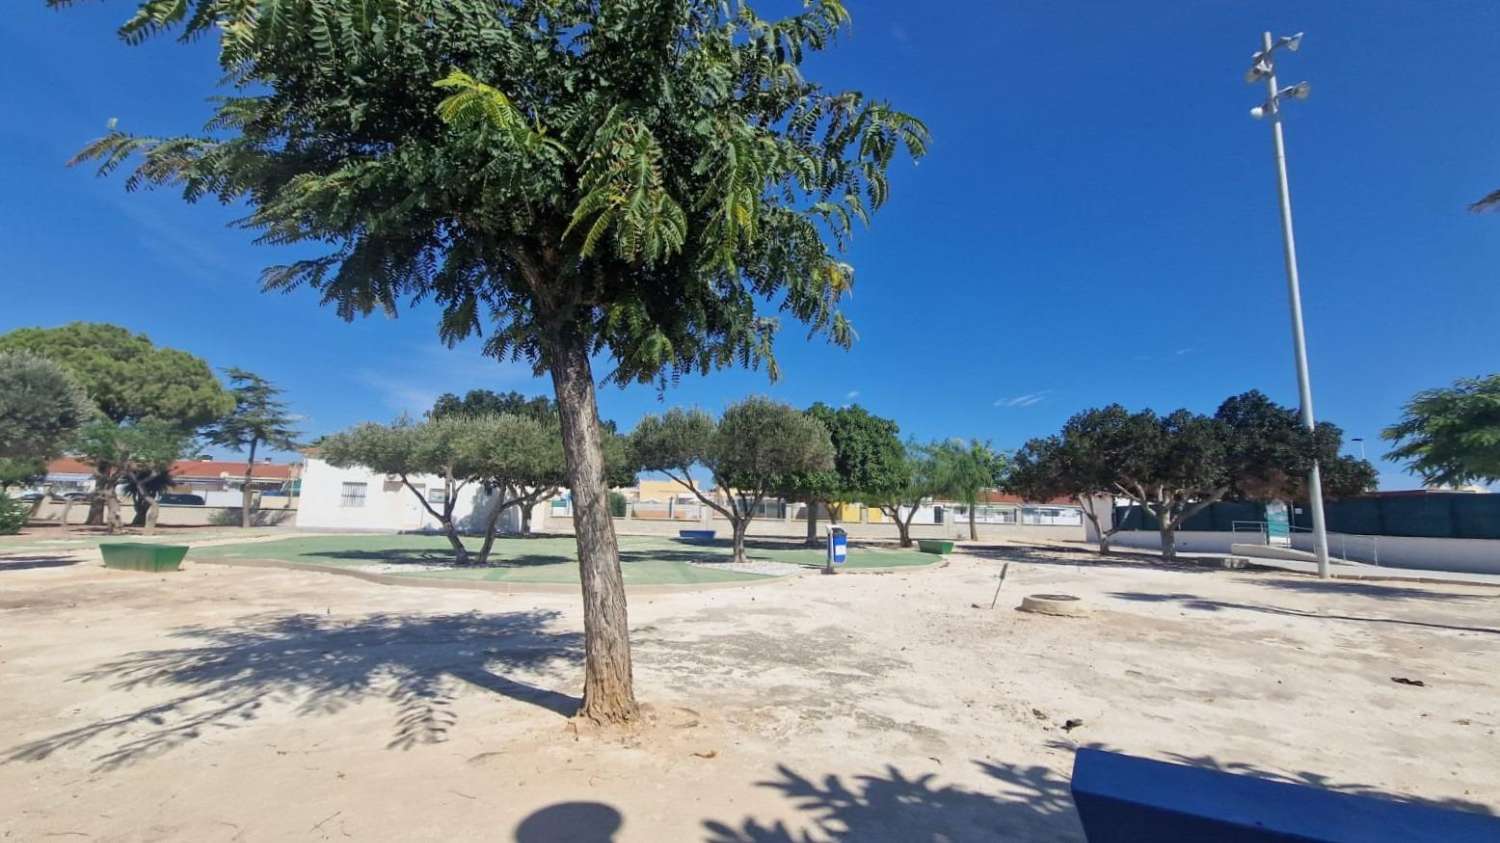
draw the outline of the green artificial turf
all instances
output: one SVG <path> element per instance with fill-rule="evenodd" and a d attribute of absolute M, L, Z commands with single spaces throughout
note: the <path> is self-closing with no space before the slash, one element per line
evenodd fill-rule
<path fill-rule="evenodd" d="M 452 559 L 449 543 L 442 535 L 374 535 L 305 536 L 267 542 L 212 546 L 192 549 L 189 559 L 266 559 L 305 564 L 361 568 L 379 565 L 440 565 Z M 689 543 L 666 537 L 620 536 L 623 577 L 627 584 L 646 585 L 699 584 L 763 579 L 762 575 L 687 564 L 691 562 L 728 561 L 732 550 L 727 540 L 711 544 Z M 427 578 L 557 584 L 578 583 L 574 538 L 570 537 L 497 537 L 487 567 L 395 572 L 399 575 Z M 800 547 L 790 541 L 779 542 L 751 539 L 747 547 L 747 558 L 818 567 L 823 565 L 823 550 Z M 939 557 L 910 550 L 868 549 L 851 547 L 846 569 L 929 565 Z M 482 544 L 479 538 L 467 538 L 464 543 L 472 552 Z"/>

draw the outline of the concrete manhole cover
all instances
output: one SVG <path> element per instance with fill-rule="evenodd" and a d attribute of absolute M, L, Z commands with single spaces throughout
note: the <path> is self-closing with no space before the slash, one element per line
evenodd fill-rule
<path fill-rule="evenodd" d="M 1068 617 L 1079 617 L 1087 614 L 1087 609 L 1081 600 L 1077 596 L 1062 594 L 1036 594 L 1024 597 L 1019 609 L 1023 611 L 1049 615 Z"/>

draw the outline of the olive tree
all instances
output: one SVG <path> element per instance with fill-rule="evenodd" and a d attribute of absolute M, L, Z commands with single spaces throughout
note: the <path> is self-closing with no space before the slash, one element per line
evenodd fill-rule
<path fill-rule="evenodd" d="M 551 377 L 561 414 L 585 609 L 585 679 L 581 716 L 612 723 L 636 718 L 624 589 L 608 503 L 592 360 L 608 360 L 607 382 L 661 384 L 679 375 L 741 364 L 778 370 L 772 347 L 779 322 L 762 311 L 769 308 L 847 346 L 854 332 L 838 309 L 854 273 L 839 257 L 855 227 L 889 197 L 887 171 L 901 148 L 922 155 L 928 134 L 921 122 L 857 91 L 827 89 L 801 72 L 810 55 L 831 45 L 850 18 L 840 0 L 811 0 L 789 18 L 765 20 L 745 5 L 699 0 L 140 0 L 120 34 L 131 43 L 169 32 L 188 42 L 216 34 L 226 91 L 204 133 L 155 139 L 114 129 L 80 154 L 108 172 L 137 160 L 129 185 L 174 185 L 187 197 L 249 206 L 244 223 L 270 244 L 308 243 L 322 253 L 266 271 L 264 285 L 273 291 L 312 287 L 345 318 L 395 309 L 408 298 L 436 304 L 441 338 L 450 342 L 484 331 L 494 357 L 526 360 Z"/>
<path fill-rule="evenodd" d="M 640 468 L 660 472 L 684 486 L 706 505 L 723 515 L 731 524 L 734 562 L 744 562 L 744 538 L 763 501 L 784 489 L 788 475 L 833 469 L 834 453 L 828 432 L 821 422 L 785 404 L 755 396 L 729 406 L 718 421 L 700 410 L 673 409 L 659 416 L 649 414 L 639 422 L 630 437 L 630 447 Z M 695 467 L 707 470 L 714 480 L 714 495 L 699 486 L 693 474 Z"/>
<path fill-rule="evenodd" d="M 1029 501 L 1044 502 L 1060 497 L 1072 498 L 1096 530 L 1099 553 L 1109 553 L 1111 536 L 1123 529 L 1123 522 L 1116 523 L 1112 510 L 1118 476 L 1116 468 L 1125 459 L 1133 445 L 1130 435 L 1131 414 L 1118 404 L 1077 413 L 1065 423 L 1060 434 L 1029 440 L 1014 456 L 1005 484 L 1007 490 Z M 1101 501 L 1110 511 L 1099 512 Z"/>
<path fill-rule="evenodd" d="M 70 447 L 80 460 L 93 466 L 97 482 L 102 484 L 107 529 L 111 534 L 119 532 L 123 525 L 117 487 L 126 485 L 141 512 L 140 522 L 148 535 L 155 530 L 160 496 L 167 486 L 172 464 L 186 455 L 194 443 L 194 436 L 176 425 L 154 419 L 119 423 L 99 419 L 84 425 Z M 62 522 L 65 528 L 71 504 L 71 500 L 64 508 Z"/>
<path fill-rule="evenodd" d="M 62 454 L 80 428 L 98 414 L 85 391 L 65 369 L 55 362 L 28 352 L 0 352 L 0 497 L 10 486 L 25 484 L 45 475 L 47 461 Z M 39 498 L 26 515 L 33 515 L 44 498 Z"/>
<path fill-rule="evenodd" d="M 457 564 L 466 565 L 470 560 L 453 514 L 461 492 L 477 480 L 481 454 L 473 447 L 469 429 L 470 420 L 462 417 L 447 417 L 419 424 L 403 419 L 391 424 L 365 423 L 327 437 L 318 444 L 318 456 L 336 467 L 362 466 L 378 474 L 394 476 L 413 494 L 425 511 L 438 521 L 451 546 Z M 412 478 L 419 475 L 435 475 L 443 485 L 441 499 L 435 503 L 424 486 L 415 485 Z"/>

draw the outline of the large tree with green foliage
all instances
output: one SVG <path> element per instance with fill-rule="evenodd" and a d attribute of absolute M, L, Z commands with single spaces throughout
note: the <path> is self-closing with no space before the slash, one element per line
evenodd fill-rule
<path fill-rule="evenodd" d="M 814 546 L 819 542 L 816 533 L 819 506 L 830 508 L 834 502 L 862 502 L 880 490 L 900 483 L 904 454 L 896 422 L 873 415 L 857 404 L 836 409 L 820 402 L 812 405 L 805 413 L 827 427 L 834 449 L 834 462 L 830 469 L 796 473 L 788 476 L 782 494 L 790 500 L 805 502 L 807 510 L 807 543 Z"/>
<path fill-rule="evenodd" d="M 440 395 L 427 415 L 430 420 L 452 415 L 482 416 L 489 415 L 511 415 L 527 418 L 552 431 L 555 448 L 544 451 L 557 457 L 554 464 L 539 463 L 533 458 L 545 452 L 541 449 L 531 449 L 521 458 L 531 466 L 531 477 L 517 488 L 517 505 L 521 510 L 521 535 L 529 535 L 532 508 L 556 495 L 567 486 L 566 465 L 561 447 L 560 414 L 556 402 L 543 396 L 529 397 L 515 391 L 500 393 L 485 389 L 473 389 L 461 396 L 451 393 Z M 600 420 L 600 432 L 605 459 L 606 481 L 611 488 L 635 484 L 635 474 L 631 459 L 625 452 L 624 440 L 612 420 Z"/>
<path fill-rule="evenodd" d="M 1117 491 L 1117 467 L 1128 455 L 1133 443 L 1131 436 L 1131 413 L 1116 404 L 1078 413 L 1065 423 L 1060 434 L 1030 440 L 1016 453 L 1006 479 L 1005 489 L 1030 501 L 1043 503 L 1058 497 L 1072 497 L 1095 529 L 1100 553 L 1109 553 L 1111 537 L 1124 526 L 1113 518 L 1112 503 Z"/>
<path fill-rule="evenodd" d="M 983 493 L 988 490 L 998 488 L 1003 484 L 1008 464 L 1008 455 L 994 449 L 989 442 L 974 440 L 949 440 L 938 444 L 935 451 L 937 484 L 940 492 L 963 502 L 967 510 L 970 541 L 977 541 L 976 511 Z"/>
<path fill-rule="evenodd" d="M 785 404 L 753 396 L 728 407 L 718 421 L 700 410 L 672 409 L 659 416 L 650 414 L 640 421 L 630 436 L 630 449 L 641 469 L 663 473 L 692 492 L 702 503 L 724 516 L 731 524 L 734 562 L 743 562 L 745 534 L 764 501 L 782 491 L 790 475 L 833 470 L 834 454 L 828 431 L 820 421 Z M 715 484 L 714 495 L 700 487 L 693 474 L 696 466 L 710 471 Z"/>
<path fill-rule="evenodd" d="M 210 442 L 247 453 L 246 469 L 242 481 L 241 527 L 251 527 L 254 500 L 252 482 L 258 448 L 264 446 L 288 452 L 297 447 L 296 438 L 300 433 L 293 427 L 294 418 L 280 398 L 281 390 L 255 373 L 238 368 L 226 369 L 235 406 L 231 413 L 209 427 L 203 435 Z"/>
<path fill-rule="evenodd" d="M 69 449 L 81 460 L 93 466 L 96 476 L 96 492 L 104 505 L 106 524 L 110 533 L 117 533 L 123 525 L 117 487 L 126 485 L 141 511 L 140 523 L 148 534 L 154 532 L 161 493 L 166 489 L 172 463 L 186 456 L 195 441 L 192 432 L 169 422 L 150 418 L 139 421 L 113 422 L 100 418 L 83 426 Z M 65 505 L 62 523 L 66 527 L 69 507 Z"/>
<path fill-rule="evenodd" d="M 335 467 L 362 466 L 375 473 L 396 477 L 416 498 L 425 511 L 438 521 L 451 546 L 457 563 L 463 565 L 470 564 L 469 552 L 464 544 L 454 514 L 461 492 L 480 480 L 480 465 L 488 450 L 472 418 L 460 416 L 449 416 L 418 424 L 402 419 L 393 424 L 364 423 L 324 438 L 317 446 L 317 455 Z M 419 475 L 435 475 L 442 484 L 442 494 L 435 495 L 413 481 Z"/>
<path fill-rule="evenodd" d="M 75 322 L 56 328 L 22 328 L 0 336 L 0 351 L 26 351 L 58 363 L 78 382 L 105 419 L 119 427 L 114 436 L 129 450 L 140 444 L 141 426 L 145 422 L 153 437 L 170 427 L 184 438 L 233 410 L 233 398 L 226 392 L 206 362 L 188 352 L 156 346 L 144 334 L 133 334 L 121 327 L 107 324 Z M 111 465 L 95 465 L 95 497 L 88 520 L 93 524 L 108 522 L 117 531 L 119 503 L 115 487 L 126 478 Z M 99 428 L 94 427 L 92 443 L 101 443 Z M 106 454 L 117 451 L 112 446 L 101 449 Z M 80 451 L 86 461 L 88 451 Z"/>
<path fill-rule="evenodd" d="M 182 137 L 139 137 L 113 129 L 81 154 L 112 171 L 139 155 L 130 185 L 179 185 L 189 200 L 211 197 L 251 207 L 244 223 L 268 243 L 312 243 L 328 252 L 266 271 L 267 289 L 315 288 L 347 318 L 422 298 L 441 309 L 439 331 L 447 342 L 488 330 L 487 352 L 498 358 L 520 358 L 551 374 L 562 417 L 585 607 L 585 718 L 614 722 L 636 717 L 623 584 L 607 500 L 591 358 L 609 360 L 609 382 L 654 382 L 731 365 L 764 365 L 776 375 L 772 343 L 779 321 L 762 312 L 765 304 L 846 346 L 854 333 L 838 309 L 853 270 L 836 258 L 856 225 L 888 199 L 887 170 L 902 147 L 920 156 L 928 133 L 919 121 L 856 91 L 829 90 L 801 74 L 806 58 L 830 45 L 849 17 L 839 0 L 813 0 L 792 17 L 766 21 L 747 6 L 700 0 L 137 0 L 139 9 L 120 32 L 130 42 L 170 31 L 189 41 L 216 33 L 228 88 L 204 134 Z"/>
<path fill-rule="evenodd" d="M 1295 499 L 1304 491 L 1305 479 L 1314 461 L 1337 463 L 1342 433 L 1336 426 L 1325 423 L 1308 432 L 1296 411 L 1276 404 L 1255 390 L 1225 400 L 1212 417 L 1181 410 L 1160 417 L 1149 409 L 1132 415 L 1116 405 L 1082 415 L 1095 421 L 1086 427 L 1096 433 L 1082 443 L 1085 457 L 1107 470 L 1112 491 L 1131 499 L 1157 521 L 1164 560 L 1175 560 L 1176 534 L 1186 520 L 1215 502 L 1231 497 L 1254 500 Z M 1373 468 L 1341 467 L 1341 484 L 1359 482 L 1359 477 L 1373 477 Z"/>
<path fill-rule="evenodd" d="M 865 502 L 876 507 L 896 524 L 900 547 L 911 547 L 913 543 L 910 532 L 911 524 L 922 503 L 941 490 L 935 444 L 922 444 L 909 440 L 902 447 L 901 461 L 892 471 L 884 476 L 880 484 L 866 491 Z"/>
<path fill-rule="evenodd" d="M 80 385 L 57 362 L 26 352 L 0 352 L 0 496 L 10 486 L 25 483 L 45 474 L 46 461 L 61 455 L 81 426 L 98 413 Z"/>
<path fill-rule="evenodd" d="M 1475 482 L 1492 483 L 1500 480 L 1500 373 L 1483 377 L 1459 379 L 1452 386 L 1418 392 L 1405 406 L 1401 420 L 1383 431 L 1381 435 L 1395 446 L 1386 458 L 1405 463 L 1408 471 L 1420 476 L 1426 484 L 1456 486 Z"/>

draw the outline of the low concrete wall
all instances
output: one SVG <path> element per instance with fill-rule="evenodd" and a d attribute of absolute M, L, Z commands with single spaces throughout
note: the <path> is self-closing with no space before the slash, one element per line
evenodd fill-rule
<path fill-rule="evenodd" d="M 161 505 L 157 522 L 159 526 L 203 526 L 216 525 L 237 526 L 240 522 L 240 508 L 191 505 Z M 296 499 L 272 499 L 272 506 L 258 508 L 253 514 L 253 525 L 266 526 L 291 523 L 296 514 Z M 62 502 L 48 501 L 38 511 L 34 520 L 40 523 L 59 523 L 65 506 Z M 68 515 L 69 524 L 82 526 L 87 520 L 89 505 L 86 501 L 73 504 Z M 122 502 L 122 517 L 127 524 L 134 518 L 134 508 L 127 500 Z M 282 502 L 285 506 L 275 506 Z"/>
<path fill-rule="evenodd" d="M 979 541 L 1082 541 L 1085 533 L 1082 526 L 1012 525 L 993 525 L 979 524 L 978 529 Z M 621 535 L 652 535 L 675 536 L 683 529 L 716 529 L 722 538 L 730 535 L 729 521 L 721 518 L 712 518 L 705 521 L 669 521 L 654 519 L 614 518 L 615 531 Z M 751 522 L 747 535 L 758 537 L 789 537 L 802 538 L 806 536 L 806 520 L 791 520 L 780 518 L 757 518 Z M 899 535 L 895 523 L 840 523 L 851 538 L 878 541 L 896 541 Z M 967 521 L 938 525 L 912 525 L 911 534 L 914 539 L 968 539 Z M 555 516 L 549 512 L 544 518 L 534 517 L 532 526 L 535 531 L 567 534 L 573 531 L 571 516 Z M 827 520 L 819 520 L 818 535 L 826 535 Z"/>
<path fill-rule="evenodd" d="M 1332 556 L 1354 561 L 1408 569 L 1476 573 L 1500 574 L 1500 540 L 1464 539 L 1362 535 L 1329 533 L 1329 549 Z M 1253 533 L 1206 532 L 1178 532 L 1177 549 L 1182 552 L 1230 553 L 1232 544 L 1253 539 Z M 1156 531 L 1122 531 L 1111 538 L 1115 546 L 1159 550 L 1161 542 Z M 1306 532 L 1292 535 L 1292 548 L 1312 552 L 1312 536 Z"/>

